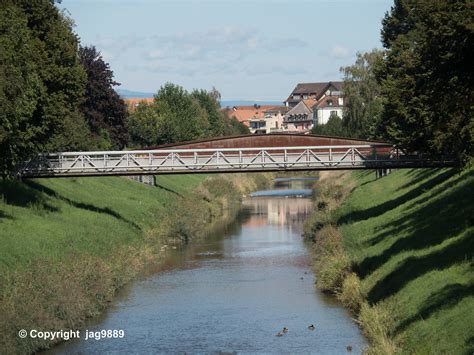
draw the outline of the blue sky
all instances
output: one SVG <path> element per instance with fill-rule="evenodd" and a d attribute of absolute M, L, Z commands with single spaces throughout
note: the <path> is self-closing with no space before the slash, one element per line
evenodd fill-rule
<path fill-rule="evenodd" d="M 109 63 L 121 88 L 138 91 L 155 92 L 166 82 L 173 82 L 190 90 L 194 88 L 210 89 L 214 86 L 221 92 L 223 100 L 284 100 L 298 82 L 310 82 L 336 80 L 342 79 L 338 68 L 354 63 L 356 51 L 365 51 L 381 47 L 380 38 L 381 20 L 392 4 L 394 0 L 328 0 L 298 1 L 228 0 L 214 1 L 92 0 L 63 0 L 59 7 L 67 9 L 76 24 L 75 30 L 84 45 L 95 45 Z"/>

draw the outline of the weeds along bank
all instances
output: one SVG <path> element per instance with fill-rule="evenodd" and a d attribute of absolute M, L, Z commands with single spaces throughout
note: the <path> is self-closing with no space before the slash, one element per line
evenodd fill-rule
<path fill-rule="evenodd" d="M 474 168 L 468 168 L 461 172 L 451 169 L 399 170 L 376 181 L 374 172 L 339 173 L 323 173 L 316 190 L 314 215 L 306 222 L 305 236 L 314 242 L 317 284 L 320 289 L 335 294 L 346 307 L 351 309 L 371 343 L 368 353 L 377 354 L 409 353 L 436 354 L 473 354 L 474 347 Z"/>
<path fill-rule="evenodd" d="M 163 260 L 164 244 L 179 243 L 204 236 L 209 226 L 221 219 L 232 210 L 231 206 L 239 202 L 242 195 L 252 190 L 263 187 L 271 181 L 271 175 L 255 174 L 235 174 L 231 175 L 199 175 L 157 176 L 155 188 L 123 178 L 114 177 L 28 180 L 24 182 L 1 182 L 0 187 L 0 335 L 0 353 L 28 353 L 52 345 L 41 340 L 21 339 L 16 335 L 20 329 L 58 330 L 63 329 L 79 329 L 87 318 L 97 315 L 111 300 L 116 290 L 135 276 L 148 263 Z"/>

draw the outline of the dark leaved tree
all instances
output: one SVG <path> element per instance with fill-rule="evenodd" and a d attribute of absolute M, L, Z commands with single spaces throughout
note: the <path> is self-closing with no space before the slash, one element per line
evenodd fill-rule
<path fill-rule="evenodd" d="M 125 103 L 114 90 L 114 86 L 119 84 L 113 80 L 113 72 L 93 45 L 90 47 L 80 47 L 79 52 L 80 61 L 87 75 L 87 80 L 85 96 L 80 106 L 81 113 L 82 112 L 99 147 L 123 148 L 128 141 L 127 120 L 127 112 Z"/>

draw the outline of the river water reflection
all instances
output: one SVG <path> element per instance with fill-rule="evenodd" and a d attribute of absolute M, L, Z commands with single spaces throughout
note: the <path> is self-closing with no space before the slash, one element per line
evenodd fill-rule
<path fill-rule="evenodd" d="M 123 339 L 70 341 L 48 352 L 54 354 L 120 352 L 134 353 L 153 352 L 193 353 L 202 352 L 256 352 L 344 354 L 348 345 L 352 346 L 354 353 L 360 353 L 365 343 L 358 328 L 350 319 L 349 314 L 332 300 L 316 290 L 310 264 L 310 256 L 301 234 L 303 223 L 311 211 L 311 202 L 309 198 L 275 197 L 250 198 L 245 200 L 240 218 L 217 232 L 201 243 L 191 245 L 181 250 L 173 250 L 171 256 L 158 272 L 134 283 L 122 292 L 115 304 L 99 322 L 89 326 L 89 330 L 122 329 L 126 332 Z M 278 181 L 276 186 L 279 190 L 307 188 L 311 181 Z M 280 338 L 274 335 L 286 326 L 289 332 Z M 310 323 L 317 328 L 313 331 L 308 330 Z"/>

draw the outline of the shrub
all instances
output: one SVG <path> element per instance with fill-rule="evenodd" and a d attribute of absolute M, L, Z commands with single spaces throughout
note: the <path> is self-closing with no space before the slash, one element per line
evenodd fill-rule
<path fill-rule="evenodd" d="M 372 343 L 365 353 L 373 355 L 384 354 L 388 355 L 397 353 L 397 346 L 391 338 L 390 336 L 393 330 L 395 322 L 392 315 L 393 313 L 390 304 L 387 302 L 381 302 L 372 306 L 370 306 L 367 302 L 363 302 L 360 309 L 359 320 L 363 328 L 364 333 Z"/>
<path fill-rule="evenodd" d="M 338 296 L 338 298 L 344 306 L 352 311 L 352 312 L 357 313 L 359 312 L 361 305 L 364 300 L 364 295 L 362 291 L 361 284 L 360 280 L 356 274 L 350 271 L 346 276 L 343 282 L 341 292 Z"/>

